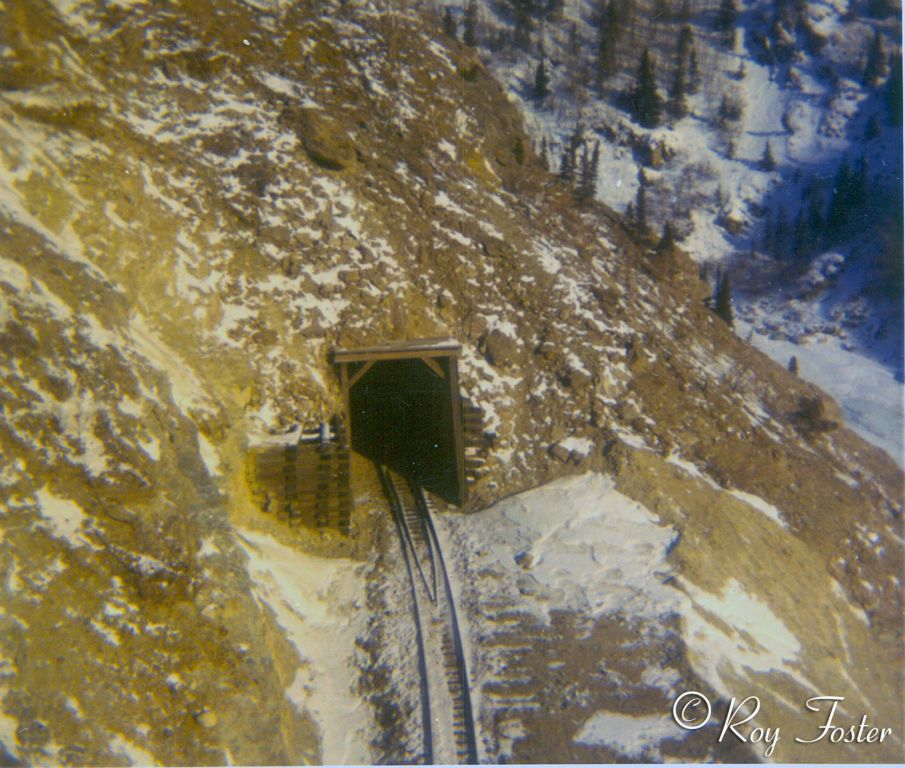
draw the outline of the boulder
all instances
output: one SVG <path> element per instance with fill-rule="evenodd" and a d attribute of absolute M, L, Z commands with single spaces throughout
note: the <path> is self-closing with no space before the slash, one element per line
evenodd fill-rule
<path fill-rule="evenodd" d="M 519 348 L 516 340 L 508 336 L 498 329 L 494 329 L 484 337 L 484 355 L 488 362 L 495 367 L 508 367 L 516 363 L 519 355 Z"/>
<path fill-rule="evenodd" d="M 283 120 L 291 126 L 301 142 L 308 157 L 319 166 L 328 170 L 342 171 L 355 161 L 355 148 L 342 129 L 331 120 L 310 109 L 298 108 L 289 108 L 283 112 Z"/>

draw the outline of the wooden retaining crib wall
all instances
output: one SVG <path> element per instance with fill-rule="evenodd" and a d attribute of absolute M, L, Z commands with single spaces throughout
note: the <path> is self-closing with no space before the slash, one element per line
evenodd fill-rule
<path fill-rule="evenodd" d="M 301 525 L 321 530 L 332 529 L 344 534 L 349 534 L 351 512 L 350 477 L 350 455 L 344 429 L 323 425 L 321 429 L 303 432 L 297 443 L 254 449 L 248 456 L 247 477 L 254 499 L 263 512 L 275 515 L 293 527 Z"/>

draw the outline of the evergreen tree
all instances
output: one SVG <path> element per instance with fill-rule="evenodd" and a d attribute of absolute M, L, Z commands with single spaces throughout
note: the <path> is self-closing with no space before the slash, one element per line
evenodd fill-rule
<path fill-rule="evenodd" d="M 546 137 L 545 135 L 542 139 L 540 154 L 540 159 L 544 170 L 548 171 L 550 170 L 549 163 L 548 150 Z"/>
<path fill-rule="evenodd" d="M 730 40 L 734 32 L 738 11 L 734 0 L 721 0 L 720 6 L 716 18 L 716 28 L 723 33 L 724 39 Z"/>
<path fill-rule="evenodd" d="M 680 62 L 675 69 L 672 85 L 670 91 L 669 110 L 671 114 L 677 118 L 683 118 L 688 112 L 686 94 L 685 71 L 684 64 Z"/>
<path fill-rule="evenodd" d="M 654 60 L 646 47 L 642 54 L 639 69 L 638 80 L 636 88 L 632 95 L 633 104 L 636 116 L 640 124 L 647 128 L 653 128 L 658 126 L 660 121 L 661 99 L 657 91 Z"/>
<path fill-rule="evenodd" d="M 677 20 L 685 24 L 689 22 L 691 18 L 691 5 L 690 0 L 683 0 L 677 18 Z"/>
<path fill-rule="evenodd" d="M 737 123 L 742 119 L 744 108 L 743 104 L 738 96 L 734 95 L 724 94 L 722 97 L 718 112 L 718 124 L 722 127 L 726 127 L 728 123 Z"/>
<path fill-rule="evenodd" d="M 516 137 L 513 143 L 512 148 L 513 156 L 517 164 L 522 165 L 525 160 L 525 150 L 523 140 L 521 137 Z"/>
<path fill-rule="evenodd" d="M 574 177 L 574 158 L 572 157 L 568 147 L 562 151 L 560 162 L 560 169 L 559 174 L 561 179 L 565 181 L 571 181 Z"/>
<path fill-rule="evenodd" d="M 658 253 L 663 254 L 671 253 L 674 249 L 676 244 L 676 237 L 674 228 L 672 222 L 668 220 L 665 224 L 661 238 L 657 246 Z"/>
<path fill-rule="evenodd" d="M 452 38 L 457 38 L 457 25 L 450 6 L 446 6 L 444 10 L 443 21 L 443 28 L 446 35 Z"/>
<path fill-rule="evenodd" d="M 575 190 L 575 197 L 580 201 L 588 199 L 588 182 L 590 175 L 590 159 L 586 145 L 582 147 L 581 159 L 578 166 L 577 183 Z"/>
<path fill-rule="evenodd" d="M 512 10 L 514 26 L 514 40 L 517 45 L 522 48 L 528 48 L 533 28 L 533 23 L 532 16 L 535 10 L 533 0 L 508 0 Z"/>
<path fill-rule="evenodd" d="M 890 74 L 884 95 L 890 125 L 898 127 L 902 125 L 903 115 L 903 70 L 902 57 L 900 53 L 892 53 L 889 60 Z"/>
<path fill-rule="evenodd" d="M 593 199 L 596 194 L 599 163 L 600 144 L 598 140 L 594 145 L 593 151 L 589 154 L 586 146 L 583 151 L 577 196 L 580 200 L 588 200 Z"/>
<path fill-rule="evenodd" d="M 533 93 L 533 97 L 536 102 L 542 102 L 549 94 L 549 77 L 546 71 L 545 62 L 543 52 L 541 52 L 541 59 L 537 66 L 535 73 Z"/>
<path fill-rule="evenodd" d="M 863 74 L 863 83 L 868 86 L 873 86 L 878 84 L 882 80 L 886 73 L 886 55 L 883 49 L 882 39 L 879 30 L 875 30 L 867 55 L 865 67 Z"/>
<path fill-rule="evenodd" d="M 576 170 L 576 161 L 578 149 L 582 143 L 583 128 L 579 122 L 574 130 L 564 151 L 561 160 L 560 176 L 563 180 L 571 182 L 575 180 Z"/>
<path fill-rule="evenodd" d="M 654 0 L 653 17 L 658 23 L 667 23 L 671 21 L 673 17 L 672 9 L 669 0 Z"/>
<path fill-rule="evenodd" d="M 464 23 L 463 40 L 464 44 L 470 47 L 476 47 L 477 43 L 477 35 L 476 31 L 477 23 L 477 5 L 476 0 L 469 0 L 465 10 L 464 19 Z"/>
<path fill-rule="evenodd" d="M 692 29 L 688 24 L 684 24 L 680 30 L 677 43 L 677 65 L 684 63 L 685 59 L 690 55 L 694 42 Z"/>
<path fill-rule="evenodd" d="M 718 280 L 714 300 L 714 310 L 717 315 L 726 322 L 730 328 L 734 326 L 734 315 L 732 303 L 732 291 L 730 277 L 727 270 L 721 269 L 718 274 Z"/>
<path fill-rule="evenodd" d="M 646 232 L 648 228 L 647 220 L 646 199 L 646 183 L 642 174 L 636 196 L 634 210 L 635 224 L 638 230 L 642 232 Z"/>
<path fill-rule="evenodd" d="M 701 81 L 701 76 L 696 49 L 692 41 L 689 54 L 688 77 L 687 89 L 689 94 L 695 94 L 700 89 Z"/>
<path fill-rule="evenodd" d="M 768 140 L 765 145 L 764 153 L 761 159 L 761 166 L 765 171 L 770 172 L 774 170 L 776 166 L 775 159 L 772 152 L 770 141 Z"/>
<path fill-rule="evenodd" d="M 873 114 L 869 119 L 865 129 L 865 141 L 871 141 L 879 137 L 881 133 L 879 120 L 876 114 Z"/>
<path fill-rule="evenodd" d="M 607 26 L 613 38 L 614 44 L 621 35 L 624 27 L 627 21 L 626 15 L 620 11 L 620 7 L 617 4 L 617 0 L 609 0 L 607 7 Z"/>
<path fill-rule="evenodd" d="M 792 356 L 788 362 L 788 371 L 795 375 L 798 375 L 799 369 L 798 361 L 796 356 Z"/>
<path fill-rule="evenodd" d="M 686 73 L 686 62 L 693 44 L 693 34 L 690 26 L 686 24 L 680 30 L 677 43 L 676 59 L 670 92 L 669 111 L 676 117 L 681 118 L 687 114 L 687 104 L 686 95 L 688 88 Z"/>
<path fill-rule="evenodd" d="M 615 59 L 614 43 L 615 39 L 615 28 L 613 24 L 611 10 L 614 4 L 610 2 L 606 11 L 602 14 L 597 27 L 597 45 L 595 61 L 595 86 L 599 92 L 608 77 L 613 74 Z"/>

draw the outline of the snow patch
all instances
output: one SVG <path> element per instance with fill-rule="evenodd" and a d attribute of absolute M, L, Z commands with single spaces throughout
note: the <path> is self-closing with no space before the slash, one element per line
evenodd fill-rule
<path fill-rule="evenodd" d="M 356 637 L 365 631 L 367 615 L 364 609 L 365 591 L 361 570 L 347 559 L 317 557 L 283 545 L 270 536 L 247 529 L 238 529 L 239 542 L 248 557 L 248 569 L 257 599 L 268 606 L 304 661 L 286 694 L 297 708 L 312 715 L 321 730 L 321 762 L 328 764 L 370 763 L 368 730 L 371 717 L 368 705 L 356 693 L 357 679 Z"/>
<path fill-rule="evenodd" d="M 45 487 L 35 493 L 38 502 L 41 517 L 52 536 L 65 540 L 75 547 L 87 546 L 91 548 L 96 548 L 86 537 L 83 532 L 84 523 L 88 518 L 80 506 L 73 501 L 56 496 Z"/>
<path fill-rule="evenodd" d="M 656 760 L 660 759 L 659 750 L 655 748 L 664 740 L 672 738 L 684 739 L 689 733 L 679 728 L 667 713 L 644 716 L 628 715 L 604 710 L 600 710 L 585 722 L 575 738 L 576 742 L 589 745 L 610 747 L 625 755 L 635 758 L 647 757 Z"/>

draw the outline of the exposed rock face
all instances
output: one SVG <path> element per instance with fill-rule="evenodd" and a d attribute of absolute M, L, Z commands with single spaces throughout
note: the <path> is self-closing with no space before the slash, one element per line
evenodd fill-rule
<path fill-rule="evenodd" d="M 233 526 L 265 526 L 245 483 L 244 451 L 254 435 L 337 414 L 342 406 L 327 356 L 331 346 L 450 334 L 462 341 L 462 391 L 484 408 L 494 450 L 472 506 L 591 465 L 613 472 L 623 489 L 678 526 L 681 513 L 667 500 L 684 489 L 660 472 L 675 455 L 725 488 L 755 494 L 781 510 L 793 547 L 867 617 L 864 629 L 835 636 L 807 653 L 884 659 L 887 675 L 859 680 L 865 702 L 892 723 L 901 723 L 902 475 L 890 459 L 843 428 L 802 429 L 802 399 L 823 398 L 817 422 L 840 423 L 829 399 L 741 342 L 700 303 L 702 284 L 681 253 L 667 282 L 644 272 L 645 255 L 610 211 L 595 205 L 581 210 L 531 155 L 516 112 L 470 54 L 436 40 L 436 27 L 405 4 L 390 10 L 368 3 L 302 3 L 262 13 L 233 0 L 209 0 L 136 10 L 78 5 L 65 17 L 50 4 L 4 0 L 0 67 L 0 378 L 2 569 L 0 740 L 10 757 L 27 762 L 291 763 L 323 759 L 318 726 L 286 695 L 304 661 L 254 594 Z M 676 549 L 676 564 L 698 588 L 718 590 L 734 577 L 740 534 L 723 517 L 747 513 L 718 502 L 704 507 L 715 523 L 697 518 L 697 539 Z M 368 545 L 368 520 L 353 520 L 353 543 L 273 530 L 293 545 L 360 557 Z M 789 552 L 767 542 L 743 566 L 779 582 L 806 578 L 802 569 L 790 575 Z M 591 434 L 596 447 L 586 454 L 549 449 L 565 437 Z M 684 553 L 701 545 L 726 562 L 718 575 Z M 520 758 L 557 760 L 536 732 Z M 763 595 L 777 612 L 792 612 L 791 589 Z"/>

